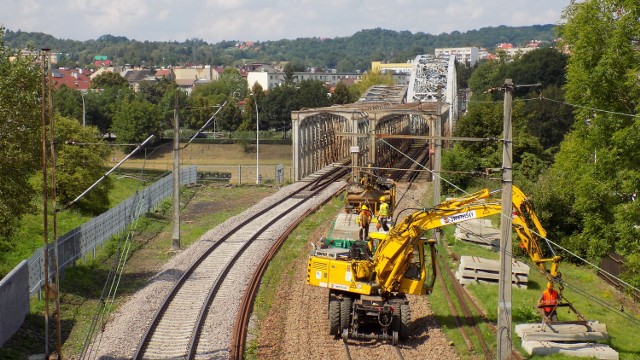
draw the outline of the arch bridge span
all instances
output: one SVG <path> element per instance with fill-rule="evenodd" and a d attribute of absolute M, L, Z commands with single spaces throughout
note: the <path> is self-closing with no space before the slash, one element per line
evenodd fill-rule
<path fill-rule="evenodd" d="M 293 167 L 295 180 L 299 180 L 333 163 L 345 161 L 350 158 L 355 168 L 362 167 L 370 163 L 380 167 L 391 167 L 402 158 L 416 140 L 409 136 L 439 136 L 450 131 L 446 130 L 449 108 L 447 103 L 433 102 L 394 103 L 377 101 L 370 101 L 323 108 L 309 109 L 292 112 Z M 430 140 L 432 158 L 436 140 Z M 432 167 L 433 161 L 428 166 Z"/>

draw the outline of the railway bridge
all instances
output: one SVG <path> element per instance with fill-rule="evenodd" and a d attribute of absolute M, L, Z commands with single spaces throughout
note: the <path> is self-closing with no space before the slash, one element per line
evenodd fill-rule
<path fill-rule="evenodd" d="M 292 111 L 293 168 L 295 181 L 299 180 L 333 163 L 350 159 L 354 169 L 372 164 L 381 167 L 390 167 L 402 157 L 416 141 L 429 141 L 430 160 L 428 167 L 433 170 L 434 160 L 439 159 L 440 146 L 443 137 L 450 136 L 458 115 L 457 104 L 454 57 L 444 59 L 420 55 L 414 60 L 410 84 L 406 86 L 400 85 L 379 85 L 371 87 L 356 103 L 329 107 Z M 352 181 L 356 175 L 355 170 Z"/>

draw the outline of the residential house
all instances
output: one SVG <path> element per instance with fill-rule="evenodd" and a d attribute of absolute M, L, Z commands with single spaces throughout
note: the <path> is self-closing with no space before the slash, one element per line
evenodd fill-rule
<path fill-rule="evenodd" d="M 83 92 L 87 92 L 91 85 L 91 70 L 85 69 L 76 69 L 60 68 L 58 69 L 52 69 L 51 78 L 52 84 L 56 89 L 62 87 L 63 85 L 69 88 L 78 90 Z"/>

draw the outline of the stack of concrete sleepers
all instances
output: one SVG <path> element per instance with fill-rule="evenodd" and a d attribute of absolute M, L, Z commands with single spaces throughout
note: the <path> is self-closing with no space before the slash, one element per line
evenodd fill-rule
<path fill-rule="evenodd" d="M 499 249 L 500 235 L 499 231 L 492 226 L 491 220 L 487 219 L 473 219 L 461 223 L 457 223 L 454 235 L 456 239 L 473 243 L 496 251 Z"/>
<path fill-rule="evenodd" d="M 460 262 L 459 268 L 455 276 L 462 285 L 478 283 L 498 284 L 500 277 L 500 261 L 472 256 L 462 256 Z M 530 268 L 526 264 L 513 260 L 512 265 L 512 286 L 520 288 L 527 288 L 528 276 Z"/>
<path fill-rule="evenodd" d="M 607 345 L 595 343 L 595 341 L 602 341 L 608 339 L 608 333 L 605 325 L 594 321 L 589 321 L 584 325 L 580 324 L 562 323 L 554 323 L 546 324 L 542 323 L 528 324 L 520 324 L 516 325 L 515 330 L 522 340 L 522 348 L 531 355 L 539 355 L 564 354 L 579 357 L 594 357 L 598 359 L 615 360 L 619 360 L 619 353 Z"/>

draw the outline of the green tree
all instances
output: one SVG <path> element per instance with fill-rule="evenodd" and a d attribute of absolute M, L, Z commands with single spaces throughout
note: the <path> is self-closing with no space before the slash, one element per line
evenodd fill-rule
<path fill-rule="evenodd" d="M 114 115 L 112 130 L 116 135 L 118 144 L 137 144 L 142 142 L 151 135 L 155 135 L 157 140 L 161 132 L 164 115 L 159 107 L 150 103 L 142 98 L 134 97 L 135 98 L 125 100 Z M 131 145 L 124 147 L 128 150 L 133 150 Z"/>
<path fill-rule="evenodd" d="M 363 75 L 360 82 L 355 85 L 358 90 L 358 96 L 360 96 L 366 92 L 371 86 L 378 85 L 395 85 L 395 81 L 393 77 L 390 73 L 383 74 L 379 71 L 370 71 Z"/>
<path fill-rule="evenodd" d="M 561 34 L 571 49 L 572 56 L 568 59 L 566 93 L 567 102 L 578 105 L 574 110 L 576 120 L 572 132 L 561 145 L 554 164 L 540 179 L 541 184 L 534 194 L 545 210 L 547 219 L 553 223 L 554 236 L 565 246 L 583 256 L 597 258 L 612 250 L 631 257 L 637 254 L 638 238 L 628 230 L 639 224 L 637 218 L 632 219 L 640 203 L 630 201 L 630 194 L 640 188 L 640 145 L 637 135 L 640 131 L 639 102 L 640 96 L 639 69 L 640 57 L 635 39 L 640 38 L 640 24 L 637 20 L 640 12 L 640 3 L 610 0 L 589 0 L 581 2 L 572 2 L 564 13 L 566 23 Z M 640 286 L 640 276 L 636 275 L 633 282 Z M 639 267 L 628 269 L 638 275 Z M 561 217 L 564 223 L 558 223 Z"/>
<path fill-rule="evenodd" d="M 231 102 L 235 103 L 236 99 L 244 97 L 247 89 L 247 83 L 238 70 L 230 68 L 223 72 L 218 80 L 205 85 L 197 86 L 194 90 L 191 95 L 193 102 L 190 112 L 191 119 L 190 126 L 199 128 L 215 113 L 220 105 L 227 102 L 227 106 L 218 114 L 216 123 L 221 125 L 220 130 L 235 130 L 241 122 L 236 106 L 230 106 Z"/>
<path fill-rule="evenodd" d="M 134 95 L 133 91 L 127 87 L 108 87 L 99 91 L 89 91 L 85 96 L 86 120 L 86 124 L 96 126 L 103 133 L 108 133 L 111 128 L 114 116 L 120 105 L 124 100 L 132 98 Z"/>
<path fill-rule="evenodd" d="M 287 63 L 283 68 L 284 78 L 284 83 L 287 84 L 292 84 L 295 80 L 296 76 L 295 75 L 295 70 L 294 66 L 290 63 Z"/>
<path fill-rule="evenodd" d="M 258 125 L 261 130 L 269 128 L 269 118 L 261 109 L 266 97 L 261 85 L 259 83 L 255 83 L 252 88 L 248 98 L 246 100 L 245 107 L 242 116 L 243 120 L 239 130 L 251 131 L 251 130 L 255 131 L 256 127 L 256 121 L 260 122 Z M 256 113 L 256 103 L 257 105 L 257 109 L 258 113 Z"/>
<path fill-rule="evenodd" d="M 91 88 L 96 89 L 104 89 L 114 87 L 119 88 L 128 87 L 129 85 L 126 79 L 121 76 L 120 74 L 108 71 L 106 71 L 92 79 L 91 84 Z"/>
<path fill-rule="evenodd" d="M 177 86 L 175 82 L 171 81 L 166 78 L 162 78 L 155 81 L 143 81 L 139 84 L 138 93 L 146 100 L 153 104 L 159 104 L 162 100 L 167 92 L 174 90 Z"/>
<path fill-rule="evenodd" d="M 42 101 L 41 81 L 42 75 L 38 65 L 38 57 L 17 54 L 15 60 L 10 61 L 11 52 L 4 44 L 4 28 L 0 27 L 0 85 L 0 237 L 8 237 L 13 231 L 23 215 L 34 210 L 32 199 L 35 195 L 34 188 L 30 185 L 29 180 L 37 168 L 41 157 L 41 113 Z"/>
<path fill-rule="evenodd" d="M 263 110 L 261 113 L 261 118 L 265 120 L 270 126 L 272 128 L 283 132 L 283 138 L 290 126 L 291 120 L 291 111 L 298 110 L 299 108 L 299 101 L 297 97 L 297 92 L 296 85 L 286 83 L 270 90 L 264 100 L 263 105 Z"/>
<path fill-rule="evenodd" d="M 109 147 L 100 137 L 99 131 L 94 127 L 84 127 L 76 120 L 58 116 L 55 120 L 56 170 L 56 193 L 60 204 L 67 204 L 73 200 L 103 175 L 104 171 L 104 162 L 111 152 Z M 76 203 L 76 207 L 83 211 L 96 215 L 105 211 L 109 208 L 109 192 L 113 186 L 110 179 L 106 178 L 97 186 Z"/>
<path fill-rule="evenodd" d="M 355 100 L 350 91 L 348 86 L 344 82 L 339 82 L 335 87 L 334 91 L 331 97 L 333 104 L 347 104 L 355 102 L 356 98 Z"/>
<path fill-rule="evenodd" d="M 56 111 L 63 116 L 73 118 L 82 122 L 83 111 L 82 104 L 82 95 L 80 91 L 68 88 L 68 87 L 64 85 L 54 91 L 53 103 Z M 85 107 L 86 109 L 86 102 Z"/>
<path fill-rule="evenodd" d="M 327 89 L 322 81 L 314 80 L 303 80 L 298 84 L 297 91 L 297 110 L 304 108 L 314 108 L 330 106 L 331 104 L 331 100 L 329 96 L 329 89 Z M 290 122 L 290 117 L 286 120 Z"/>

